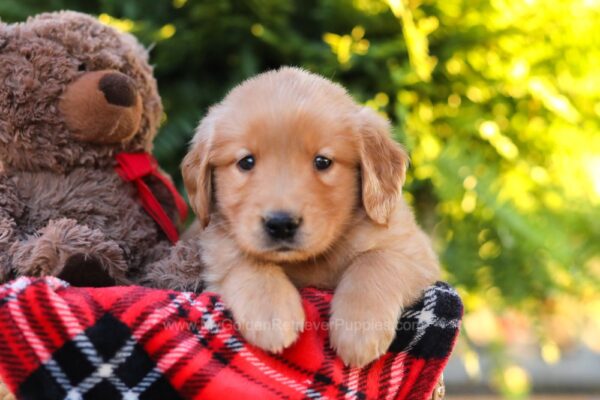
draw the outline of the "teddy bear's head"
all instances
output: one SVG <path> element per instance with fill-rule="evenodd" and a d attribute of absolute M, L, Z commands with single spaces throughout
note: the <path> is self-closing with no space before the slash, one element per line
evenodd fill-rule
<path fill-rule="evenodd" d="M 146 51 L 133 36 L 119 32 L 87 15 L 74 12 L 57 12 L 39 15 L 17 24 L 0 24 L 0 163 L 5 169 L 35 171 L 49 170 L 62 172 L 76 166 L 103 167 L 112 165 L 114 155 L 119 152 L 150 151 L 162 113 L 162 107 Z"/>

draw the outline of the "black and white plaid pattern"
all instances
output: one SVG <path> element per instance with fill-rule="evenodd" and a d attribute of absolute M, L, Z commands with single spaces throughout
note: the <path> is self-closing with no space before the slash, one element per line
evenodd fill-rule
<path fill-rule="evenodd" d="M 419 301 L 408 308 L 402 315 L 397 327 L 397 335 L 389 351 L 394 352 L 409 352 L 416 357 L 427 358 L 438 358 L 449 354 L 453 345 L 452 339 L 460 325 L 463 310 L 461 301 L 454 289 L 446 283 L 438 282 L 426 290 L 423 297 Z M 439 340 L 440 337 L 449 339 L 447 340 Z"/>
<path fill-rule="evenodd" d="M 180 397 L 157 368 L 155 364 L 132 336 L 129 328 L 117 319 L 107 313 L 92 326 L 69 341 L 23 383 L 20 394 L 24 398 L 64 398 L 69 400 L 110 399 L 136 400 L 141 399 L 176 399 Z"/>

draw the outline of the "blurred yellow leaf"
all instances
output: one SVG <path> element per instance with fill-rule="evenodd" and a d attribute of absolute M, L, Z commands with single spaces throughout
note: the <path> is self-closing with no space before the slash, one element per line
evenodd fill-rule
<path fill-rule="evenodd" d="M 475 351 L 471 350 L 466 350 L 462 358 L 464 366 L 468 376 L 472 379 L 477 379 L 481 378 L 481 369 L 479 359 L 479 357 Z"/>
<path fill-rule="evenodd" d="M 102 23 L 113 27 L 114 28 L 123 32 L 130 32 L 134 28 L 135 24 L 132 20 L 128 19 L 119 19 L 111 16 L 105 13 L 103 13 L 98 16 L 98 20 Z"/>
<path fill-rule="evenodd" d="M 176 29 L 174 25 L 170 24 L 165 24 L 159 31 L 159 37 L 162 39 L 168 39 L 170 38 L 176 33 Z"/>
<path fill-rule="evenodd" d="M 503 372 L 503 383 L 505 387 L 506 391 L 509 396 L 521 396 L 526 394 L 530 389 L 531 384 L 529 375 L 526 370 L 519 366 L 514 365 L 506 368 Z"/>
<path fill-rule="evenodd" d="M 432 72 L 438 61 L 429 55 L 427 35 L 437 28 L 437 19 L 427 21 L 421 25 L 416 25 L 413 15 L 410 9 L 405 5 L 404 0 L 386 0 L 394 15 L 401 20 L 403 33 L 408 48 L 409 58 L 410 62 L 419 78 L 424 81 L 430 81 Z"/>
<path fill-rule="evenodd" d="M 551 365 L 556 364 L 560 360 L 561 354 L 560 349 L 556 343 L 552 341 L 547 341 L 541 344 L 541 354 L 542 358 L 546 363 Z"/>
<path fill-rule="evenodd" d="M 500 330 L 496 316 L 491 309 L 485 307 L 480 309 L 472 311 L 465 315 L 464 320 L 464 324 L 470 338 L 475 344 L 485 346 L 498 339 Z"/>

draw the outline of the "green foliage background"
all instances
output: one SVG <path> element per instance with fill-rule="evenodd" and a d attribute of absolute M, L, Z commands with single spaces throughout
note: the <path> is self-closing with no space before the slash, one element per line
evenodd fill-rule
<path fill-rule="evenodd" d="M 406 144 L 413 158 L 405 194 L 415 207 L 424 226 L 433 234 L 449 281 L 460 289 L 466 304 L 465 345 L 459 349 L 472 376 L 478 377 L 477 349 L 504 349 L 512 340 L 502 328 L 514 313 L 526 317 L 528 330 L 534 332 L 549 361 L 572 341 L 584 340 L 587 345 L 600 351 L 600 300 L 597 293 L 600 276 L 600 50 L 600 3 L 596 0 L 565 1 L 519 0 L 317 0 L 296 1 L 274 0 L 3 0 L 0 4 L 0 17 L 7 22 L 20 21 L 38 12 L 61 9 L 74 9 L 98 15 L 101 21 L 136 34 L 145 45 L 153 45 L 152 60 L 167 114 L 154 150 L 162 165 L 179 179 L 178 166 L 196 124 L 208 107 L 244 78 L 284 64 L 299 65 L 344 84 L 357 99 L 385 113 L 395 122 L 398 139 Z M 518 394 L 529 389 L 528 376 L 500 352 L 492 351 L 497 360 L 496 387 L 508 394 Z"/>

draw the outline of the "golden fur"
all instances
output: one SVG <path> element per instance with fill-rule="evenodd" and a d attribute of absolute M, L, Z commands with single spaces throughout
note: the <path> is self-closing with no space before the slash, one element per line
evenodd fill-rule
<path fill-rule="evenodd" d="M 199 225 L 187 236 L 196 235 L 201 245 L 207 288 L 220 294 L 231 309 L 242 333 L 249 342 L 270 351 L 279 351 L 293 343 L 304 326 L 304 315 L 297 287 L 335 288 L 330 327 L 331 344 L 346 363 L 361 366 L 375 359 L 386 351 L 394 336 L 396 323 L 402 309 L 419 297 L 423 289 L 437 279 L 439 266 L 429 240 L 417 225 L 411 211 L 402 198 L 401 189 L 408 161 L 405 151 L 391 138 L 389 123 L 370 109 L 355 104 L 343 88 L 321 77 L 296 68 L 284 68 L 259 75 L 234 88 L 222 102 L 211 108 L 198 127 L 191 149 L 183 163 L 183 175 L 191 203 L 199 218 Z M 285 210 L 301 217 L 302 221 L 294 241 L 283 248 L 268 238 L 262 223 L 264 216 L 274 210 Z M 312 161 L 319 154 L 334 160 L 330 168 L 319 172 Z M 255 167 L 249 171 L 240 170 L 236 162 L 250 154 L 255 157 Z"/>

